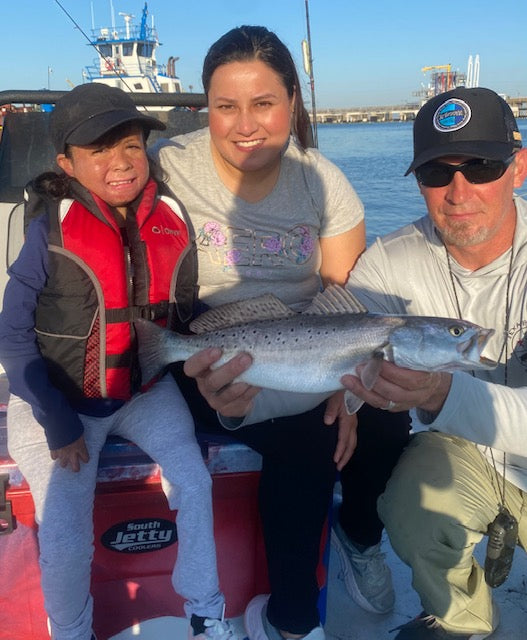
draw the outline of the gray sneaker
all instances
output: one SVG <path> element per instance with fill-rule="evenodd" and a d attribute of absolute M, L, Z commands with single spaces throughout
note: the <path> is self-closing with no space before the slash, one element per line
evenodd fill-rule
<path fill-rule="evenodd" d="M 362 553 L 355 548 L 339 524 L 337 518 L 331 533 L 331 543 L 338 555 L 340 562 L 342 578 L 349 593 L 355 602 L 362 608 L 367 611 L 378 614 L 383 614 L 391 612 L 394 606 L 395 598 L 392 582 L 391 572 L 385 562 L 380 543 L 368 548 Z"/>

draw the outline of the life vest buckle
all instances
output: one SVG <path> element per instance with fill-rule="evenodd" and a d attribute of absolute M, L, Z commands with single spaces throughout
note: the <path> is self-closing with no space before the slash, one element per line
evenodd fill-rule
<path fill-rule="evenodd" d="M 139 308 L 139 317 L 146 320 L 153 321 L 156 319 L 156 315 L 155 308 L 150 305 L 145 305 L 140 307 Z"/>

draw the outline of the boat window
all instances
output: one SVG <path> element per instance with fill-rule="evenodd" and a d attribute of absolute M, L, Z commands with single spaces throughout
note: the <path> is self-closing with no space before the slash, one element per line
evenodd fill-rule
<path fill-rule="evenodd" d="M 123 43 L 122 48 L 123 52 L 123 56 L 129 56 L 133 55 L 133 43 Z"/>
<path fill-rule="evenodd" d="M 102 57 L 111 57 L 112 53 L 112 50 L 111 45 L 98 45 L 97 49 Z"/>
<path fill-rule="evenodd" d="M 134 83 L 134 88 L 135 90 L 139 90 L 143 89 L 142 83 L 138 82 L 136 83 Z"/>
<path fill-rule="evenodd" d="M 151 44 L 147 43 L 138 43 L 138 55 L 144 57 L 150 57 L 152 56 L 153 48 Z"/>

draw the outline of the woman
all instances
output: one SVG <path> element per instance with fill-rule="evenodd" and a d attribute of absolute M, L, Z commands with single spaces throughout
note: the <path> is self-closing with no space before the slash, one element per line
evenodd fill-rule
<path fill-rule="evenodd" d="M 271 292 L 297 310 L 305 309 L 322 285 L 345 282 L 351 268 L 366 245 L 362 203 L 342 173 L 316 150 L 309 148 L 309 117 L 303 105 L 299 79 L 291 55 L 278 37 L 263 27 L 239 27 L 228 32 L 211 47 L 205 59 L 202 78 L 209 109 L 209 128 L 174 138 L 154 151 L 169 178 L 169 186 L 180 196 L 194 226 L 198 250 L 200 298 L 210 306 Z M 178 378 L 198 424 L 218 425 L 215 410 L 224 424 L 241 428 L 231 433 L 263 455 L 260 493 L 260 501 L 271 588 L 271 597 L 258 597 L 249 604 L 246 614 L 247 631 L 251 640 L 275 637 L 324 639 L 317 608 L 318 588 L 316 576 L 320 539 L 332 494 L 336 468 L 343 468 L 355 446 L 355 419 L 345 415 L 335 399 L 326 408 L 320 397 L 306 412 L 305 396 L 297 406 L 284 406 L 280 394 L 239 383 L 230 384 L 238 372 L 250 365 L 250 357 L 243 353 L 215 371 L 210 368 L 219 357 L 219 350 L 203 351 L 187 361 L 184 372 L 194 380 Z M 339 433 L 333 424 L 340 414 Z"/>

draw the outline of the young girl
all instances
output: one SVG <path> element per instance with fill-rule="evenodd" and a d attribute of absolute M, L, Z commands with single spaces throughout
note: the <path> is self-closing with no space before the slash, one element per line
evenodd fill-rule
<path fill-rule="evenodd" d="M 8 408 L 8 449 L 30 486 L 35 504 L 45 605 L 53 640 L 90 640 L 93 636 L 90 574 L 93 549 L 92 512 L 99 454 L 110 433 L 133 441 L 161 466 L 169 508 L 177 509 L 178 555 L 172 578 L 174 589 L 186 599 L 185 611 L 190 619 L 189 638 L 224 639 L 234 637 L 229 622 L 223 621 L 224 599 L 218 584 L 212 517 L 211 480 L 195 438 L 193 421 L 176 383 L 169 374 L 145 390 L 140 388 L 133 320 L 141 316 L 173 328 L 190 319 L 195 289 L 191 276 L 192 248 L 188 226 L 174 198 L 160 194 L 160 186 L 151 175 L 145 144 L 150 129 L 164 129 L 163 123 L 138 111 L 130 97 L 118 89 L 95 83 L 78 86 L 59 101 L 51 116 L 51 135 L 63 175 L 46 174 L 33 184 L 43 197 L 42 214 L 30 224 L 22 251 L 10 269 L 0 321 L 0 358 L 9 379 L 11 395 Z"/>

